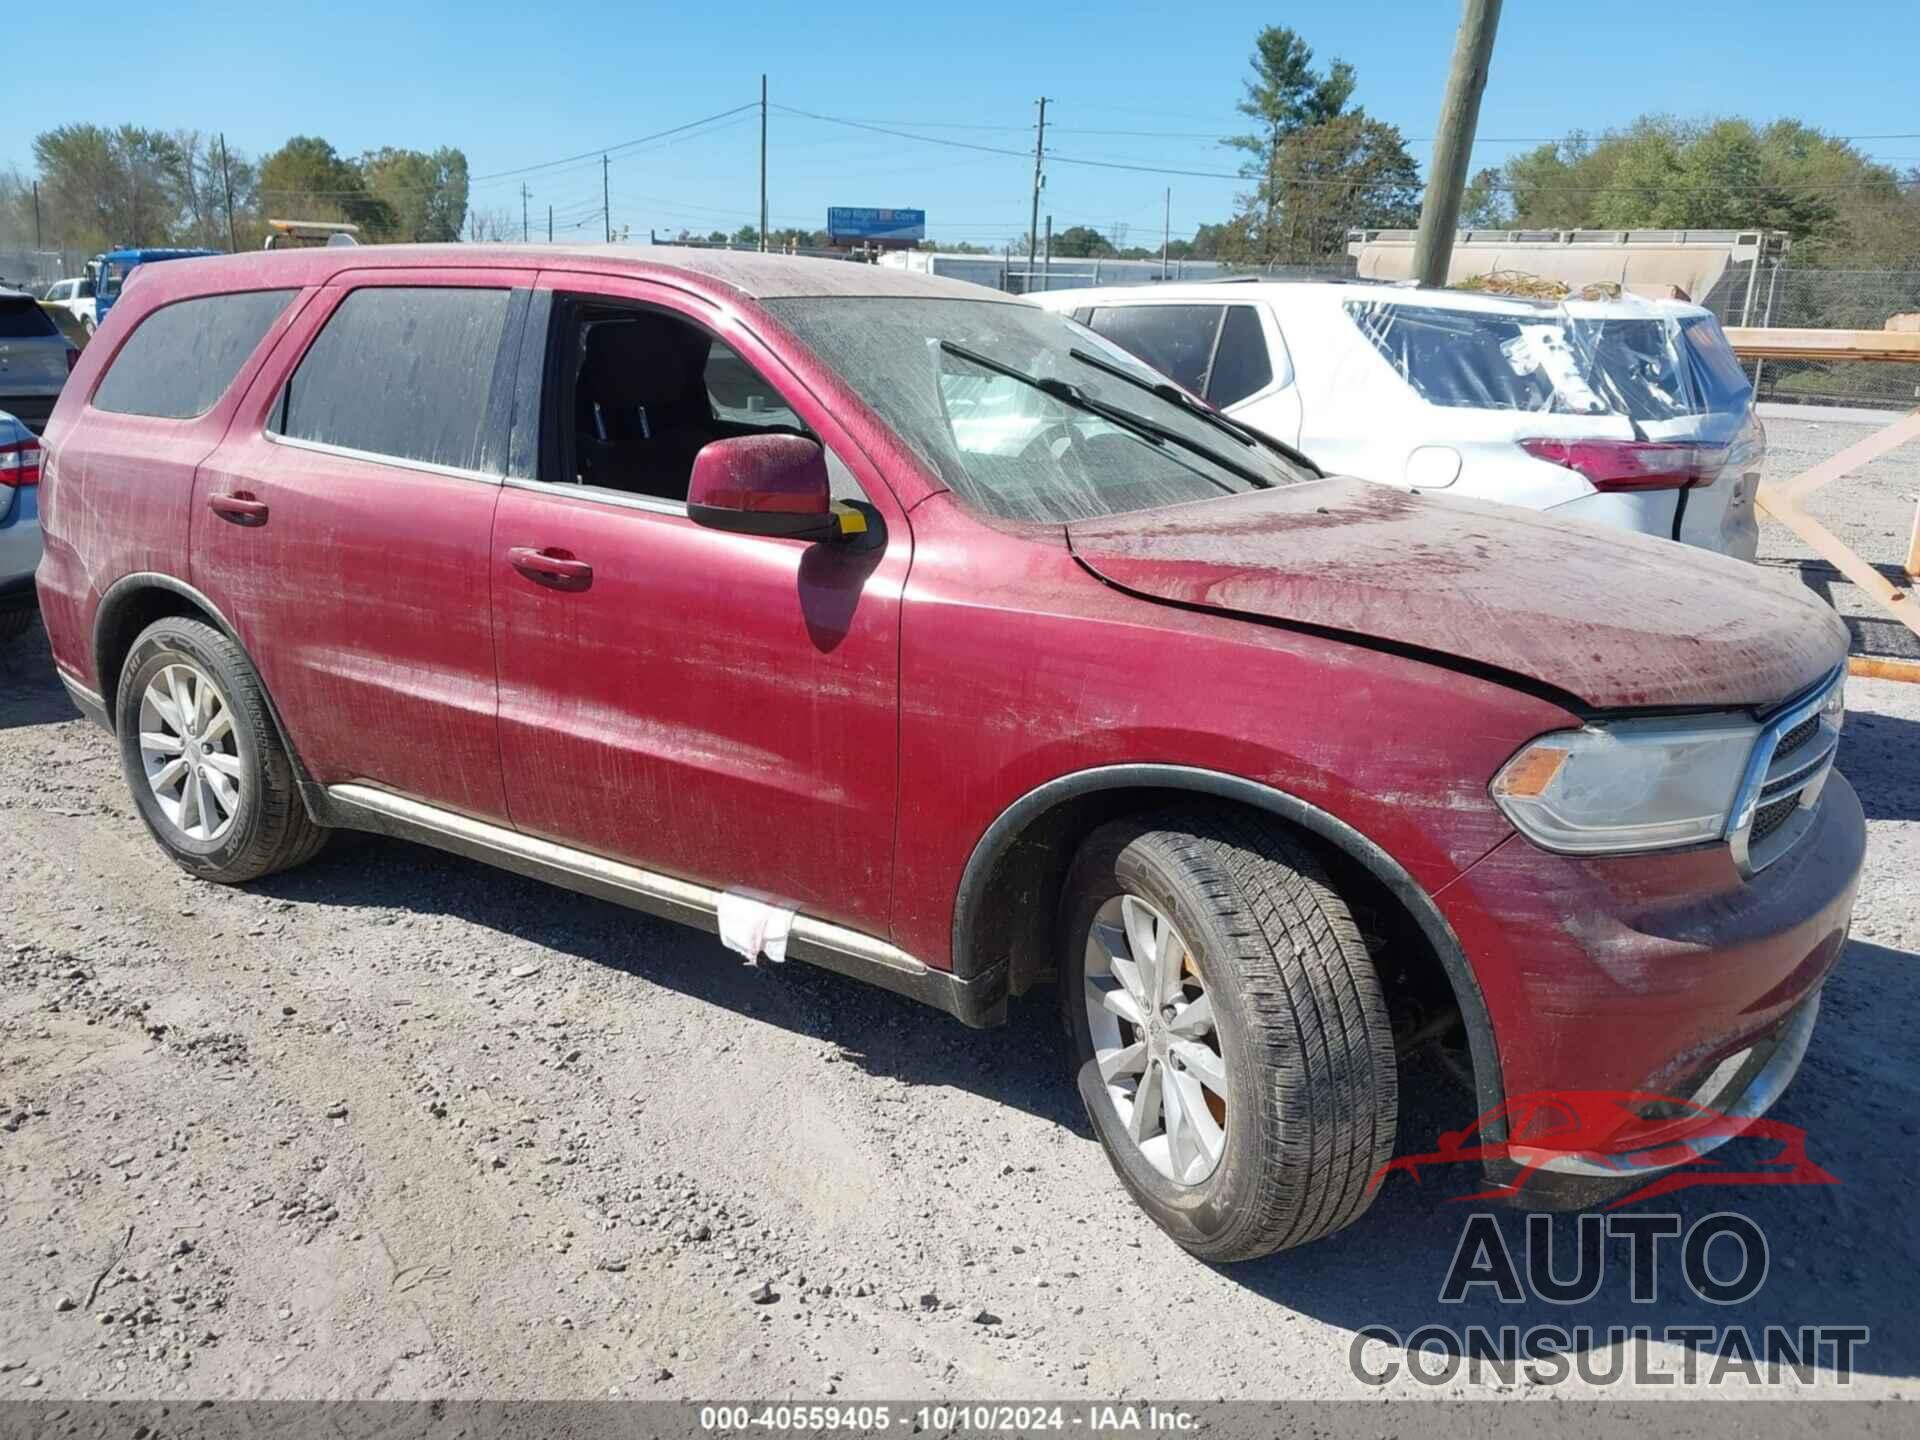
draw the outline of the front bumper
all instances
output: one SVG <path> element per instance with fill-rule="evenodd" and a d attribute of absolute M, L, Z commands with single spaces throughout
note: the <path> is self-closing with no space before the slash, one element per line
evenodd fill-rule
<path fill-rule="evenodd" d="M 1461 941 L 1484 994 L 1506 1097 L 1553 1091 L 1642 1092 L 1690 1099 L 1718 1074 L 1724 1087 L 1743 1074 L 1742 1054 L 1779 1038 L 1790 1016 L 1814 995 L 1844 947 L 1864 856 L 1865 819 L 1854 791 L 1837 771 L 1829 778 L 1810 827 L 1794 848 L 1751 879 L 1742 877 L 1726 844 L 1652 855 L 1588 858 L 1552 855 L 1515 835 L 1434 897 Z M 1771 1073 L 1760 1097 L 1770 1105 L 1799 1061 Z"/>

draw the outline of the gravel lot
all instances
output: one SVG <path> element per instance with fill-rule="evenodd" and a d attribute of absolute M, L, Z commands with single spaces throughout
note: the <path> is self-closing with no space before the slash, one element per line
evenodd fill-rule
<path fill-rule="evenodd" d="M 1760 1221 L 1772 1247 L 1767 1286 L 1733 1315 L 1688 1299 L 1633 1306 L 1621 1266 L 1577 1316 L 1549 1307 L 1440 1306 L 1436 1297 L 1461 1229 L 1463 1176 L 1421 1189 L 1397 1181 L 1358 1225 L 1327 1243 L 1228 1271 L 1194 1263 L 1130 1207 L 1086 1128 L 1068 1079 L 1050 995 L 1030 997 L 1004 1029 L 979 1034 L 914 1005 L 804 966 L 746 968 L 708 937 L 404 843 L 347 837 L 305 870 L 235 891 L 193 882 L 164 861 L 133 815 L 108 738 L 72 715 L 37 633 L 0 656 L 0 1304 L 0 1397 L 571 1397 L 1210 1398 L 1361 1395 L 1347 1353 L 1360 1325 L 1483 1324 L 1869 1324 L 1853 1395 L 1912 1394 L 1920 1350 L 1910 1313 L 1920 1245 L 1913 1194 L 1920 1020 L 1920 687 L 1856 680 L 1842 762 L 1872 817 L 1868 869 L 1854 934 L 1799 1081 L 1775 1115 L 1808 1129 L 1810 1154 L 1842 1178 L 1838 1187 L 1686 1192 L 1671 1205 L 1691 1219 L 1731 1205 Z M 1421 1147 L 1469 1110 L 1441 1074 L 1421 1067 L 1412 1075 L 1402 1133 Z"/>

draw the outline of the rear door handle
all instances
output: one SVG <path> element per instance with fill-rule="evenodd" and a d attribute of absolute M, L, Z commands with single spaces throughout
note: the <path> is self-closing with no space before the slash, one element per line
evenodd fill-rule
<path fill-rule="evenodd" d="M 266 524 L 269 516 L 269 505 L 246 492 L 237 492 L 230 495 L 214 495 L 209 497 L 208 506 L 216 514 L 234 524 L 250 527 L 257 527 Z"/>
<path fill-rule="evenodd" d="M 508 562 L 517 570 L 538 583 L 557 589 L 584 590 L 591 584 L 593 572 L 590 564 L 563 552 L 525 547 L 514 547 L 508 550 Z"/>

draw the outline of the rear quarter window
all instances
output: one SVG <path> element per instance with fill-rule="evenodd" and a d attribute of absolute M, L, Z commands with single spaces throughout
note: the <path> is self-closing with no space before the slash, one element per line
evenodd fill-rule
<path fill-rule="evenodd" d="M 287 437 L 378 455 L 466 470 L 498 469 L 498 457 L 489 455 L 488 403 L 511 298 L 509 289 L 371 287 L 347 294 L 332 314 L 289 380 L 278 431 Z"/>
<path fill-rule="evenodd" d="M 98 410 L 159 418 L 192 419 L 209 412 L 277 319 L 284 313 L 297 290 L 278 290 L 204 296 L 171 303 L 146 316 L 119 350 L 97 388 L 91 404 Z"/>
<path fill-rule="evenodd" d="M 1216 305 L 1154 304 L 1095 308 L 1089 326 L 1096 332 L 1199 396 L 1205 394 L 1224 307 Z"/>
<path fill-rule="evenodd" d="M 23 296 L 0 296 L 0 339 L 38 339 L 59 334 L 57 327 L 32 297 Z"/>

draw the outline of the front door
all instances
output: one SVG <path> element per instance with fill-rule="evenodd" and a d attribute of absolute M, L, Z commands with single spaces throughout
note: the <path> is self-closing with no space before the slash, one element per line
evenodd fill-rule
<path fill-rule="evenodd" d="M 198 471 L 191 523 L 192 579 L 231 620 L 255 661 L 308 771 L 321 783 L 368 782 L 468 814 L 506 821 L 495 724 L 496 691 L 489 602 L 491 528 L 502 475 L 518 320 L 526 306 L 531 273 L 393 270 L 339 278 L 306 307 L 243 403 L 227 438 Z"/>
<path fill-rule="evenodd" d="M 500 688 L 500 746 L 511 818 L 522 831 L 708 886 L 754 888 L 821 918 L 883 936 L 888 929 L 895 804 L 899 601 L 910 553 L 910 534 L 890 492 L 848 435 L 740 322 L 676 291 L 598 276 L 542 274 L 534 310 L 552 309 L 544 362 L 541 439 L 505 486 L 493 526 L 492 583 Z M 705 442 L 758 429 L 811 434 L 826 445 L 838 495 L 870 502 L 886 543 L 870 550 L 714 532 L 689 520 L 684 503 L 692 457 Z"/>

